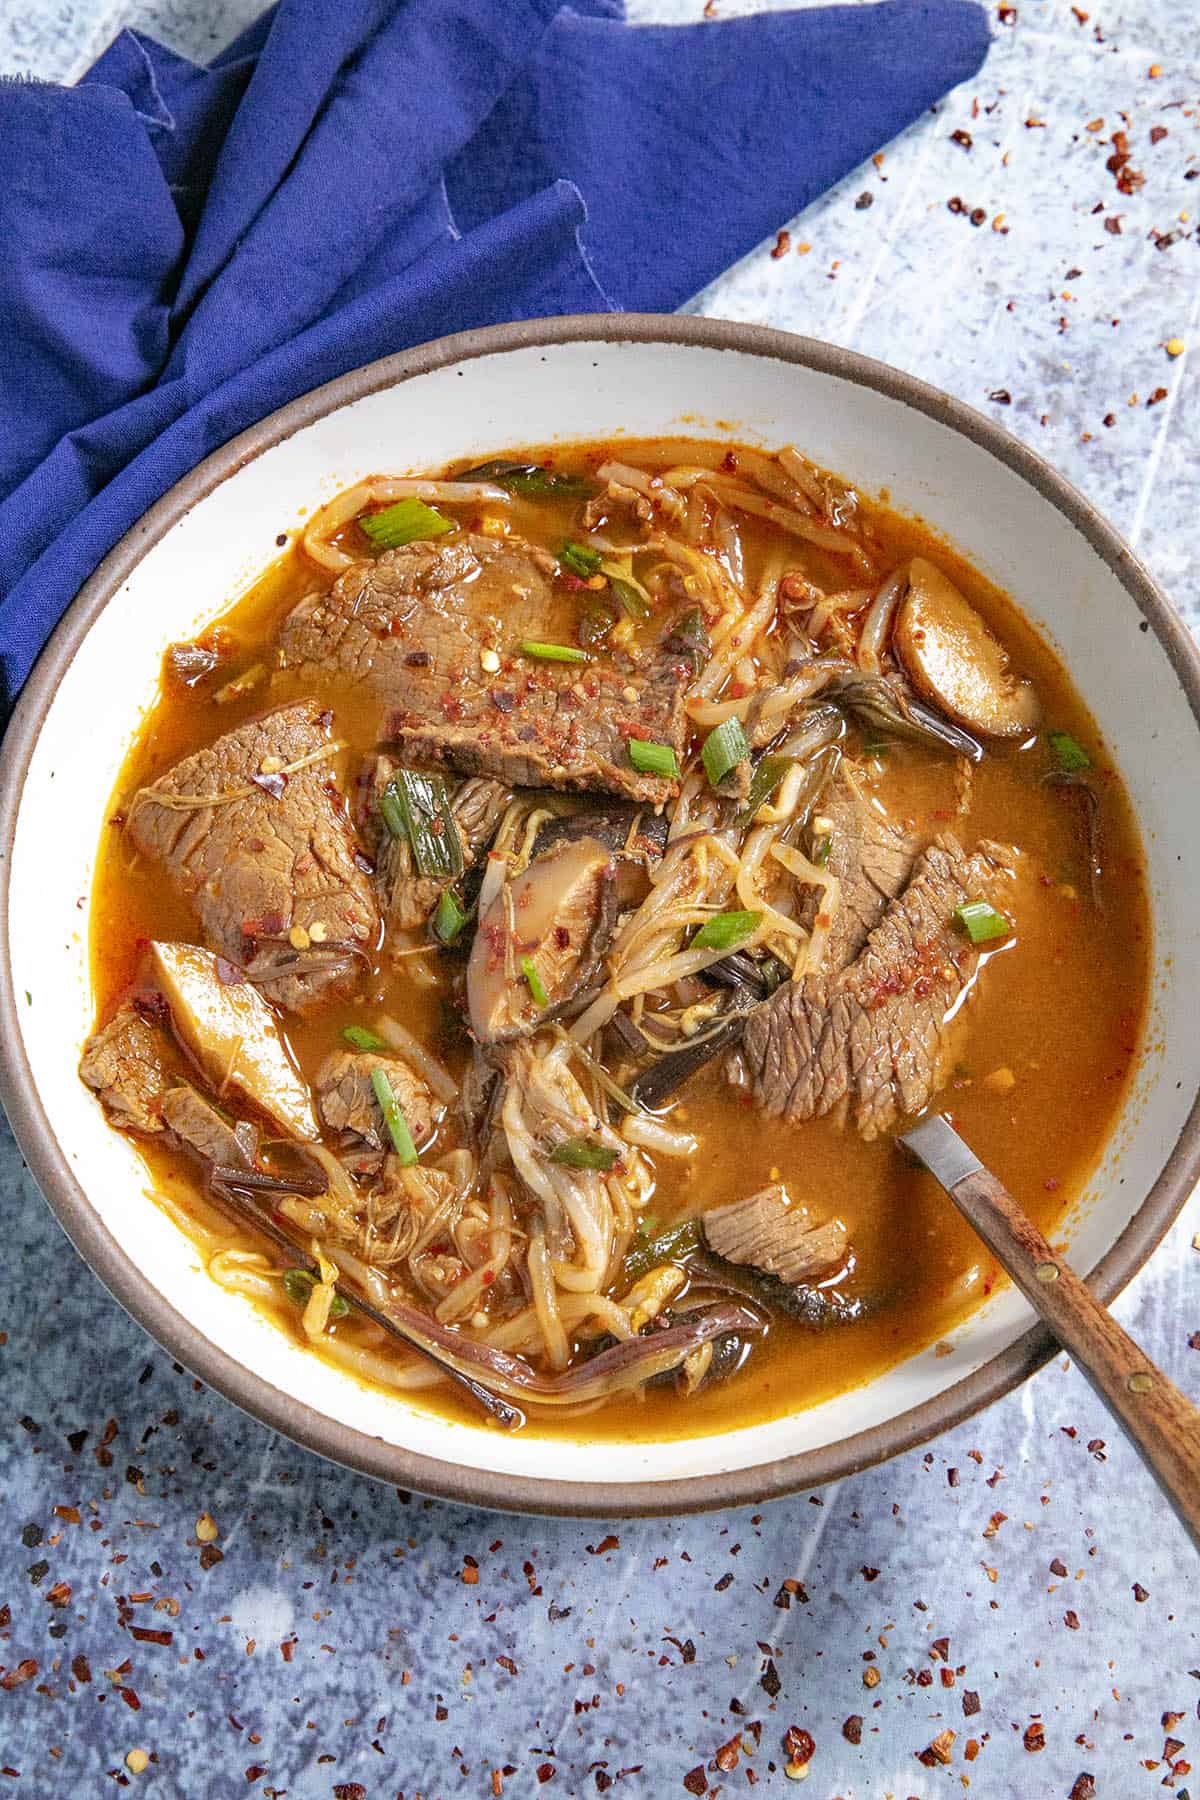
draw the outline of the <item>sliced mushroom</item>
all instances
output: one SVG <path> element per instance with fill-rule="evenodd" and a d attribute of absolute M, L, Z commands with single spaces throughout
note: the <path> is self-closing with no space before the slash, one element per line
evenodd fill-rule
<path fill-rule="evenodd" d="M 530 863 L 527 869 L 499 892 L 480 919 L 467 969 L 467 997 L 471 1026 L 480 1043 L 504 1041 L 532 1030 L 562 1009 L 592 974 L 612 925 L 611 908 L 607 903 L 611 882 L 610 851 L 594 837 L 569 841 Z"/>
<path fill-rule="evenodd" d="M 1033 685 L 1013 675 L 1006 651 L 965 598 L 941 571 L 923 558 L 912 559 L 909 590 L 897 613 L 892 645 L 918 691 L 963 726 L 995 738 L 1026 736 L 1038 724 L 1039 708 Z"/>
<path fill-rule="evenodd" d="M 294 1137 L 313 1141 L 319 1136 L 308 1089 L 294 1067 L 272 1010 L 244 974 L 206 949 L 190 944 L 156 942 L 150 946 L 159 984 L 170 1009 L 176 1033 L 220 1093 L 230 1086 L 241 1091 L 256 1107 Z"/>

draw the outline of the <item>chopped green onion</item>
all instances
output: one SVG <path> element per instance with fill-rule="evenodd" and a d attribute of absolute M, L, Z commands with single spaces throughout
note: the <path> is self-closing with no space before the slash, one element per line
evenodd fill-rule
<path fill-rule="evenodd" d="M 617 1152 L 613 1149 L 591 1142 L 583 1137 L 568 1140 L 556 1146 L 551 1153 L 551 1161 L 571 1168 L 605 1171 L 610 1170 L 617 1160 Z"/>
<path fill-rule="evenodd" d="M 466 922 L 466 915 L 452 889 L 446 887 L 441 894 L 431 917 L 431 928 L 436 938 L 444 945 L 451 945 L 461 932 Z"/>
<path fill-rule="evenodd" d="M 533 640 L 522 640 L 518 646 L 523 655 L 541 660 L 571 663 L 583 663 L 589 660 L 587 652 L 582 649 L 570 646 Z"/>
<path fill-rule="evenodd" d="M 749 756 L 749 746 L 740 721 L 735 715 L 721 722 L 707 737 L 702 748 L 702 760 L 711 785 L 717 787 L 735 767 Z"/>
<path fill-rule="evenodd" d="M 955 908 L 955 918 L 966 932 L 972 943 L 980 943 L 1008 935 L 1013 928 L 1007 917 L 983 901 L 970 901 Z"/>
<path fill-rule="evenodd" d="M 407 497 L 377 512 L 361 514 L 356 522 L 375 545 L 386 549 L 395 548 L 411 542 L 440 536 L 454 529 L 454 523 L 416 497 Z"/>
<path fill-rule="evenodd" d="M 454 475 L 456 481 L 482 481 L 492 482 L 519 496 L 572 498 L 590 495 L 594 490 L 594 483 L 585 477 L 551 469 L 541 465 L 494 459 Z"/>
<path fill-rule="evenodd" d="M 674 1224 L 655 1236 L 644 1235 L 641 1226 L 625 1259 L 622 1274 L 623 1282 L 631 1284 L 663 1263 L 680 1260 L 701 1247 L 700 1222 L 693 1218 Z"/>
<path fill-rule="evenodd" d="M 1052 731 L 1047 734 L 1047 740 L 1061 768 L 1067 772 L 1079 772 L 1089 769 L 1092 765 L 1090 755 L 1077 740 L 1065 731 Z"/>
<path fill-rule="evenodd" d="M 386 1048 L 384 1041 L 368 1028 L 353 1024 L 343 1028 L 342 1037 L 355 1049 L 362 1052 L 379 1052 Z"/>
<path fill-rule="evenodd" d="M 631 568 L 627 570 L 612 562 L 606 561 L 601 564 L 601 572 L 606 575 L 614 595 L 632 618 L 642 620 L 649 618 L 652 610 L 649 596 L 641 585 L 633 578 Z"/>
<path fill-rule="evenodd" d="M 670 779 L 679 779 L 680 771 L 676 752 L 671 745 L 631 738 L 629 742 L 629 752 L 632 765 L 638 772 L 655 775 Z"/>
<path fill-rule="evenodd" d="M 591 547 L 573 540 L 565 540 L 558 553 L 559 563 L 572 574 L 582 579 L 587 579 L 601 571 L 603 559 L 602 554 Z"/>
<path fill-rule="evenodd" d="M 769 800 L 790 766 L 793 759 L 783 756 L 763 756 L 754 771 L 745 807 L 739 815 L 737 822 L 743 824 L 750 822 L 761 806 Z"/>
<path fill-rule="evenodd" d="M 283 1286 L 288 1298 L 301 1307 L 306 1306 L 315 1284 L 315 1277 L 309 1272 L 296 1267 L 283 1272 Z M 350 1310 L 348 1303 L 343 1296 L 335 1291 L 329 1309 L 329 1319 L 335 1319 L 346 1316 Z"/>
<path fill-rule="evenodd" d="M 761 911 L 732 911 L 714 916 L 703 925 L 692 939 L 689 948 L 727 951 L 749 936 L 758 928 L 763 916 Z"/>
<path fill-rule="evenodd" d="M 417 1164 L 418 1155 L 409 1127 L 397 1100 L 386 1072 L 378 1067 L 371 1071 L 371 1084 L 376 1099 L 380 1107 L 395 1151 L 402 1167 Z"/>
<path fill-rule="evenodd" d="M 424 876 L 455 879 L 463 873 L 465 859 L 460 834 L 450 806 L 446 784 L 440 776 L 420 774 L 401 769 L 385 789 L 379 800 L 379 809 L 393 838 L 408 837 L 419 873 Z"/>
<path fill-rule="evenodd" d="M 828 862 L 833 843 L 833 838 L 831 834 L 826 834 L 814 848 L 812 860 L 820 867 L 824 867 Z"/>
<path fill-rule="evenodd" d="M 540 1007 L 545 1007 L 549 1001 L 546 990 L 532 957 L 524 954 L 520 960 L 520 968 L 535 1003 Z"/>

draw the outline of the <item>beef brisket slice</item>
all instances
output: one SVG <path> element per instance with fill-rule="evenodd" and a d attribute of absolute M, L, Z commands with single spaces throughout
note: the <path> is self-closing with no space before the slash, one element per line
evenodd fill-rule
<path fill-rule="evenodd" d="M 157 1133 L 163 1130 L 162 1105 L 167 1080 L 163 1064 L 163 1040 L 158 1030 L 130 1006 L 123 1006 L 84 1046 L 79 1071 L 83 1081 L 97 1092 L 113 1124 L 146 1133 Z"/>
<path fill-rule="evenodd" d="M 670 745 L 682 758 L 687 732 L 683 703 L 691 672 L 685 659 L 661 644 L 637 658 L 621 650 L 597 652 L 586 666 L 521 656 L 521 640 L 575 642 L 568 616 L 574 601 L 552 589 L 546 554 L 518 541 L 463 534 L 450 538 L 406 545 L 344 571 L 328 594 L 305 599 L 283 623 L 279 643 L 282 666 L 313 675 L 337 674 L 377 691 L 382 705 L 382 735 L 398 746 L 403 759 L 443 761 L 467 774 L 489 775 L 510 785 L 603 790 L 658 804 L 670 797 L 675 784 L 633 770 L 627 748 L 631 737 Z M 500 670 L 489 673 L 480 662 L 485 649 L 500 656 Z"/>
<path fill-rule="evenodd" d="M 784 1188 L 778 1182 L 740 1201 L 707 1210 L 700 1216 L 708 1248 L 729 1262 L 755 1268 L 790 1286 L 811 1284 L 842 1262 L 849 1242 L 846 1227 L 838 1218 L 813 1226 L 804 1207 L 792 1205 Z"/>
<path fill-rule="evenodd" d="M 921 1112 L 941 1084 L 950 1058 L 953 1028 L 948 1016 L 976 971 L 980 954 L 955 925 L 954 910 L 965 901 L 989 895 L 1010 863 L 1011 851 L 983 842 L 969 855 L 949 836 L 931 845 L 918 860 L 907 888 L 887 909 L 856 961 L 838 975 L 808 977 L 785 985 L 749 1016 L 742 1047 L 756 1098 L 768 1113 L 795 1123 L 826 1114 L 848 1096 L 855 1125 L 868 1140 L 891 1128 L 900 1116 Z"/>
<path fill-rule="evenodd" d="M 896 825 L 884 817 L 843 777 L 837 780 L 816 813 L 821 823 L 812 829 L 815 847 L 828 836 L 829 849 L 825 867 L 840 883 L 840 903 L 831 929 L 821 972 L 834 974 L 855 960 L 889 904 L 906 886 L 917 852 L 917 845 Z M 811 931 L 817 910 L 816 892 L 801 913 L 800 922 Z"/>
<path fill-rule="evenodd" d="M 244 724 L 179 763 L 133 800 L 128 828 L 139 851 L 163 863 L 194 908 L 211 947 L 237 964 L 247 964 L 264 996 L 298 1012 L 350 986 L 358 968 L 355 945 L 370 953 L 378 940 L 379 917 L 369 878 L 357 864 L 355 839 L 326 760 L 317 760 L 291 774 L 278 773 L 331 744 L 329 717 L 314 700 L 285 707 Z M 209 806 L 172 807 L 172 798 L 233 794 L 239 797 Z M 296 949 L 287 939 L 296 926 L 317 934 L 309 949 Z"/>

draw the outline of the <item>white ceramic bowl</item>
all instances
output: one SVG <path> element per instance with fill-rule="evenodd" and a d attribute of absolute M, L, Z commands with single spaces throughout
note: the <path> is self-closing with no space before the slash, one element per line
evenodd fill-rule
<path fill-rule="evenodd" d="M 155 695 L 164 647 L 197 631 L 276 557 L 276 538 L 331 495 L 372 470 L 413 471 L 522 442 L 675 432 L 797 445 L 816 461 L 920 514 L 1017 600 L 1070 668 L 1122 770 L 1143 828 L 1156 930 L 1149 1043 L 1103 1170 L 1066 1229 L 1073 1263 L 1109 1298 L 1145 1260 L 1187 1197 L 1200 1165 L 1200 1041 L 1190 981 L 1200 946 L 1200 842 L 1187 813 L 1200 776 L 1200 671 L 1193 645 L 1143 568 L 1083 499 L 1014 438 L 946 396 L 875 362 L 798 337 L 706 320 L 597 316 L 473 332 L 385 360 L 304 397 L 215 454 L 149 512 L 89 581 L 40 661 L 6 738 L 0 801 L 0 876 L 8 892 L 0 954 L 0 1012 L 6 1047 L 2 1092 L 26 1158 L 73 1242 L 121 1302 L 177 1357 L 256 1416 L 326 1455 L 404 1486 L 491 1506 L 609 1515 L 681 1510 L 760 1499 L 839 1476 L 927 1438 L 999 1395 L 1046 1361 L 1052 1347 L 1019 1294 L 1004 1290 L 953 1335 L 950 1356 L 924 1351 L 836 1400 L 764 1425 L 671 1443 L 583 1442 L 552 1458 L 537 1437 L 447 1422 L 358 1383 L 295 1347 L 245 1302 L 210 1281 L 191 1246 L 149 1196 L 144 1165 L 77 1079 L 76 1063 L 92 1022 L 85 908 L 107 804 L 132 737 Z"/>

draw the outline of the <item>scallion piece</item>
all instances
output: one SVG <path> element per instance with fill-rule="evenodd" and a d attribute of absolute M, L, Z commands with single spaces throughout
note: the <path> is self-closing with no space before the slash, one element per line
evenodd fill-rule
<path fill-rule="evenodd" d="M 389 1078 L 383 1069 L 375 1068 L 371 1073 L 371 1084 L 376 1099 L 383 1114 L 391 1141 L 401 1166 L 406 1167 L 418 1163 L 418 1155 L 409 1127 L 393 1091 Z"/>
<path fill-rule="evenodd" d="M 356 522 L 374 544 L 385 549 L 395 548 L 411 542 L 440 536 L 454 529 L 454 523 L 419 499 L 409 496 L 377 512 L 361 514 Z"/>
<path fill-rule="evenodd" d="M 606 562 L 601 565 L 601 570 L 608 578 L 611 590 L 630 617 L 639 620 L 648 619 L 651 615 L 651 606 L 648 598 L 637 582 L 633 580 L 616 565 Z"/>
<path fill-rule="evenodd" d="M 761 806 L 769 800 L 794 759 L 782 756 L 763 756 L 755 768 L 745 806 L 739 815 L 737 823 L 742 824 L 750 822 Z"/>
<path fill-rule="evenodd" d="M 708 734 L 702 749 L 702 760 L 711 785 L 717 787 L 735 767 L 749 756 L 749 747 L 740 720 L 732 715 Z"/>
<path fill-rule="evenodd" d="M 978 900 L 965 903 L 955 908 L 955 918 L 973 943 L 981 943 L 1010 934 L 1012 926 L 1008 918 L 984 901 Z"/>
<path fill-rule="evenodd" d="M 824 867 L 828 862 L 833 843 L 833 838 L 831 834 L 827 834 L 814 847 L 812 860 L 820 867 Z"/>
<path fill-rule="evenodd" d="M 643 1221 L 625 1258 L 622 1273 L 622 1284 L 629 1284 L 666 1262 L 679 1261 L 701 1247 L 700 1223 L 693 1218 L 669 1226 L 655 1236 L 651 1236 Z"/>
<path fill-rule="evenodd" d="M 285 1293 L 296 1305 L 303 1307 L 307 1304 L 315 1284 L 315 1278 L 310 1272 L 297 1268 L 285 1270 L 282 1280 Z M 341 1294 L 335 1292 L 331 1302 L 328 1316 L 331 1320 L 346 1316 L 351 1308 Z"/>
<path fill-rule="evenodd" d="M 639 772 L 663 777 L 669 779 L 678 779 L 681 774 L 675 749 L 670 745 L 631 738 L 629 742 L 629 752 L 632 765 Z"/>
<path fill-rule="evenodd" d="M 397 838 L 408 837 L 419 874 L 455 880 L 464 870 L 464 854 L 460 834 L 450 806 L 446 784 L 440 776 L 423 774 L 401 769 L 380 796 L 379 810 L 391 834 Z"/>
<path fill-rule="evenodd" d="M 1052 731 L 1047 734 L 1047 740 L 1060 766 L 1064 771 L 1073 773 L 1084 771 L 1092 767 L 1090 755 L 1073 736 L 1063 731 Z"/>
<path fill-rule="evenodd" d="M 386 1048 L 385 1042 L 369 1029 L 363 1026 L 352 1024 L 343 1028 L 341 1036 L 355 1049 L 362 1052 L 380 1052 Z"/>
<path fill-rule="evenodd" d="M 466 916 L 452 889 L 446 887 L 441 894 L 431 917 L 431 928 L 435 937 L 444 945 L 451 945 L 460 934 L 466 922 Z"/>
<path fill-rule="evenodd" d="M 728 951 L 753 933 L 762 921 L 761 911 L 732 911 L 712 917 L 701 927 L 691 941 L 689 948 Z"/>
<path fill-rule="evenodd" d="M 556 1146 L 551 1152 L 551 1161 L 568 1167 L 608 1172 L 617 1160 L 617 1151 L 582 1138 L 568 1140 Z"/>
<path fill-rule="evenodd" d="M 586 580 L 600 571 L 603 559 L 602 554 L 588 546 L 573 540 L 565 540 L 558 552 L 559 563 L 572 574 Z"/>
<path fill-rule="evenodd" d="M 569 663 L 586 663 L 589 659 L 588 654 L 585 650 L 571 646 L 532 640 L 522 640 L 518 646 L 523 655 L 541 660 Z"/>
<path fill-rule="evenodd" d="M 546 990 L 532 957 L 524 954 L 520 960 L 520 967 L 533 999 L 537 1006 L 544 1008 L 548 1002 Z"/>

